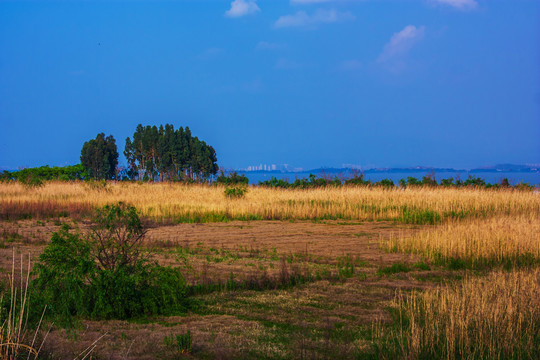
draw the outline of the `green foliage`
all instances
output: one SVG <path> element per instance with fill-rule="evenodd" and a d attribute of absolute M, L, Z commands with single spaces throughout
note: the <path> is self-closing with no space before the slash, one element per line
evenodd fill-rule
<path fill-rule="evenodd" d="M 19 182 L 25 186 L 27 188 L 34 188 L 41 187 L 43 184 L 43 179 L 37 176 L 33 173 L 29 173 L 25 176 L 21 176 L 18 178 Z"/>
<path fill-rule="evenodd" d="M 53 167 L 45 166 L 34 168 L 28 168 L 13 172 L 7 171 L 0 172 L 0 181 L 19 181 L 24 184 L 30 184 L 30 186 L 36 185 L 40 186 L 43 181 L 56 180 L 68 181 L 73 180 L 83 180 L 87 175 L 82 165 L 78 163 L 78 165 L 59 167 Z"/>
<path fill-rule="evenodd" d="M 231 198 L 236 198 L 236 199 L 244 197 L 248 190 L 248 188 L 244 186 L 237 186 L 233 187 L 229 187 L 225 188 L 224 193 L 226 197 Z"/>
<path fill-rule="evenodd" d="M 105 319 L 115 318 L 124 319 L 148 315 L 169 314 L 182 313 L 188 306 L 185 280 L 178 269 L 160 266 L 141 256 L 139 246 L 144 230 L 134 208 L 121 204 L 103 207 L 96 215 L 90 236 L 85 238 L 65 225 L 57 232 L 53 233 L 50 244 L 45 248 L 33 270 L 34 279 L 31 288 L 33 292 L 31 299 L 37 304 L 29 308 L 42 308 L 47 305 L 49 315 L 57 318 L 61 323 L 69 324 L 74 317 L 87 317 Z"/>
<path fill-rule="evenodd" d="M 468 179 L 463 182 L 464 187 L 465 186 L 478 187 L 486 187 L 486 183 L 485 180 L 479 177 L 476 177 L 472 175 L 469 175 Z"/>
<path fill-rule="evenodd" d="M 279 180 L 273 176 L 270 180 L 263 181 L 258 183 L 259 186 L 275 188 L 285 188 L 300 189 L 319 188 L 329 186 L 339 186 L 343 185 L 341 180 L 337 176 L 332 179 L 328 179 L 323 177 L 318 177 L 311 173 L 308 178 L 297 179 L 292 183 L 290 183 L 286 180 Z"/>
<path fill-rule="evenodd" d="M 135 266 L 138 262 L 141 256 L 140 251 L 140 243 L 144 237 L 146 232 L 135 208 L 121 202 L 117 204 L 105 206 L 97 212 L 93 220 L 94 224 L 91 229 L 89 238 L 93 243 L 94 255 L 100 267 L 104 270 L 114 270 L 119 267 L 130 266 Z"/>
<path fill-rule="evenodd" d="M 116 167 L 118 164 L 118 153 L 116 143 L 114 137 L 111 135 L 106 138 L 104 133 L 99 133 L 96 138 L 85 142 L 82 148 L 80 159 L 83 167 L 89 176 L 95 179 L 106 179 L 106 180 L 115 178 L 116 172 Z"/>
<path fill-rule="evenodd" d="M 436 186 L 438 185 L 436 180 L 434 172 L 431 173 L 427 175 L 422 178 L 422 185 L 427 186 Z"/>
<path fill-rule="evenodd" d="M 148 126 L 144 127 L 139 123 L 132 139 L 127 137 L 124 153 L 129 165 L 128 178 L 147 181 L 163 180 L 175 181 L 179 180 L 190 181 L 205 181 L 218 172 L 217 157 L 213 147 L 193 136 L 188 127 L 175 130 L 173 125 Z"/>
<path fill-rule="evenodd" d="M 176 353 L 181 354 L 188 354 L 192 352 L 192 335 L 189 329 L 186 333 L 167 336 L 164 339 L 164 345 L 174 349 Z"/>
<path fill-rule="evenodd" d="M 395 186 L 393 181 L 390 179 L 383 179 L 381 180 L 374 185 L 390 188 Z"/>
<path fill-rule="evenodd" d="M 337 259 L 338 276 L 341 278 L 349 278 L 355 275 L 355 262 L 352 256 L 348 255 L 347 256 L 339 257 Z"/>
<path fill-rule="evenodd" d="M 441 179 L 440 185 L 446 187 L 450 187 L 455 185 L 454 183 L 454 179 L 452 178 L 447 178 L 445 179 Z"/>
<path fill-rule="evenodd" d="M 416 186 L 421 186 L 422 184 L 422 182 L 416 178 L 410 176 L 406 178 L 408 179 L 401 179 L 399 182 L 399 183 L 401 187 Z"/>
<path fill-rule="evenodd" d="M 353 173 L 353 174 L 349 179 L 345 180 L 344 184 L 347 185 L 362 185 L 367 186 L 365 185 L 369 185 L 372 183 L 368 180 L 366 180 L 364 179 L 364 175 L 363 173 L 357 174 L 358 173 Z"/>
<path fill-rule="evenodd" d="M 414 264 L 413 263 L 413 267 L 419 270 L 422 270 L 426 271 L 431 269 L 429 265 L 424 262 L 421 261 Z"/>
<path fill-rule="evenodd" d="M 399 263 L 395 263 L 388 267 L 382 267 L 378 269 L 377 274 L 377 275 L 381 276 L 384 275 L 390 275 L 398 273 L 407 272 L 411 271 L 410 267 L 406 264 L 398 262 Z"/>
<path fill-rule="evenodd" d="M 402 215 L 399 220 L 404 223 L 413 224 L 436 224 L 440 222 L 441 218 L 440 214 L 435 211 L 427 209 L 421 209 L 409 206 L 403 206 L 402 211 Z"/>
<path fill-rule="evenodd" d="M 215 182 L 217 184 L 230 186 L 231 185 L 240 185 L 242 184 L 247 186 L 249 182 L 249 181 L 248 177 L 242 174 L 242 175 L 239 174 L 235 171 L 227 175 L 226 176 L 222 169 L 220 173 Z"/>

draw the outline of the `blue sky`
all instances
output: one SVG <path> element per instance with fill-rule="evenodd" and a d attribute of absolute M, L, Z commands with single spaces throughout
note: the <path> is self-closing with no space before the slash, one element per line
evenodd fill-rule
<path fill-rule="evenodd" d="M 285 163 L 307 168 L 353 164 L 365 166 L 443 166 L 466 168 L 504 163 L 540 163 L 540 1 L 432 0 L 389 1 L 375 0 L 313 0 L 57 1 L 0 1 L 0 168 L 13 169 L 22 166 L 78 164 L 82 144 L 100 132 L 114 135 L 121 153 L 127 136 L 131 136 L 137 124 L 189 126 L 194 134 L 216 148 L 220 165 L 229 168 L 265 163 Z"/>

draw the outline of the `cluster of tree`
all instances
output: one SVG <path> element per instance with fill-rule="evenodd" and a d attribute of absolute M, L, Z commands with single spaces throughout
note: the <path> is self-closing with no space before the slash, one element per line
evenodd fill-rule
<path fill-rule="evenodd" d="M 34 168 L 28 168 L 17 171 L 4 171 L 0 173 L 0 181 L 16 181 L 27 182 L 33 179 L 48 180 L 61 180 L 65 181 L 74 180 L 82 180 L 86 178 L 87 174 L 84 168 L 81 164 L 76 165 L 61 167 L 53 167 L 45 166 Z"/>
<path fill-rule="evenodd" d="M 294 182 L 290 182 L 286 179 L 278 179 L 274 177 L 268 180 L 259 182 L 258 185 L 263 187 L 284 188 L 301 189 L 331 186 L 355 185 L 366 186 L 394 187 L 397 185 L 390 179 L 383 179 L 377 182 L 373 182 L 364 178 L 363 174 L 355 174 L 351 177 L 346 179 L 341 179 L 336 176 L 334 178 L 324 177 L 320 177 L 310 174 L 308 178 L 296 179 Z M 421 180 L 413 177 L 408 177 L 399 181 L 399 186 L 403 188 L 407 187 L 424 186 L 434 187 L 438 186 L 447 187 L 476 187 L 489 189 L 504 188 L 511 188 L 523 190 L 532 189 L 535 187 L 527 183 L 520 183 L 512 186 L 507 179 L 502 179 L 499 184 L 492 184 L 479 177 L 470 176 L 465 180 L 458 179 L 454 180 L 454 178 L 442 179 L 439 184 L 432 173 L 423 177 Z"/>
<path fill-rule="evenodd" d="M 81 152 L 80 160 L 89 177 L 96 179 L 103 179 L 107 180 L 116 178 L 116 168 L 118 164 L 118 153 L 115 138 L 111 135 L 106 137 L 104 133 L 99 133 L 94 140 L 92 139 L 84 143 Z"/>
<path fill-rule="evenodd" d="M 128 175 L 130 179 L 147 180 L 170 180 L 207 180 L 217 173 L 218 169 L 216 152 L 213 147 L 193 136 L 188 127 L 175 130 L 173 125 L 148 126 L 144 127 L 139 123 L 132 139 L 127 137 L 124 154 L 128 162 Z"/>

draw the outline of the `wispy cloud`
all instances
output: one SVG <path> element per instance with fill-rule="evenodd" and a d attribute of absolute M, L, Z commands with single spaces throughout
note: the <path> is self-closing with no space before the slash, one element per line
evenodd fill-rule
<path fill-rule="evenodd" d="M 259 50 L 278 50 L 284 48 L 285 46 L 284 44 L 267 42 L 265 41 L 261 41 L 257 44 L 256 49 Z"/>
<path fill-rule="evenodd" d="M 320 9 L 310 15 L 303 11 L 299 11 L 295 14 L 282 16 L 276 21 L 274 25 L 276 28 L 295 27 L 316 26 L 320 24 L 326 24 L 354 20 L 355 16 L 349 12 L 341 12 L 333 9 L 329 10 L 324 9 Z"/>
<path fill-rule="evenodd" d="M 225 16 L 234 18 L 254 14 L 261 11 L 256 2 L 256 0 L 235 0 L 231 2 L 231 8 L 225 12 Z"/>
<path fill-rule="evenodd" d="M 463 11 L 475 9 L 478 5 L 477 1 L 473 0 L 430 0 L 431 2 L 444 5 L 450 6 Z"/>
<path fill-rule="evenodd" d="M 389 42 L 385 46 L 382 52 L 378 58 L 378 62 L 386 62 L 392 59 L 394 59 L 403 55 L 410 51 L 410 50 L 417 42 L 423 38 L 425 31 L 425 26 L 417 27 L 413 25 L 409 25 L 399 32 L 394 33 Z"/>

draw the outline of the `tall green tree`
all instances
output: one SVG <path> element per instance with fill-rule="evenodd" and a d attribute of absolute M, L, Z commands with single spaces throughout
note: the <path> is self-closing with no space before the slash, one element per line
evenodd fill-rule
<path fill-rule="evenodd" d="M 118 153 L 116 143 L 114 137 L 110 135 L 106 137 L 104 133 L 99 133 L 94 140 L 92 139 L 84 143 L 81 152 L 81 163 L 88 175 L 95 179 L 105 179 L 107 180 L 115 178 L 116 170 L 118 163 Z"/>
<path fill-rule="evenodd" d="M 218 169 L 216 152 L 213 148 L 197 138 L 192 136 L 190 129 L 181 127 L 175 130 L 173 125 L 169 124 L 158 126 L 143 126 L 139 124 L 136 129 L 132 139 L 127 137 L 124 153 L 130 168 L 129 172 L 133 178 L 148 180 L 191 180 L 204 181 L 215 175 Z"/>

